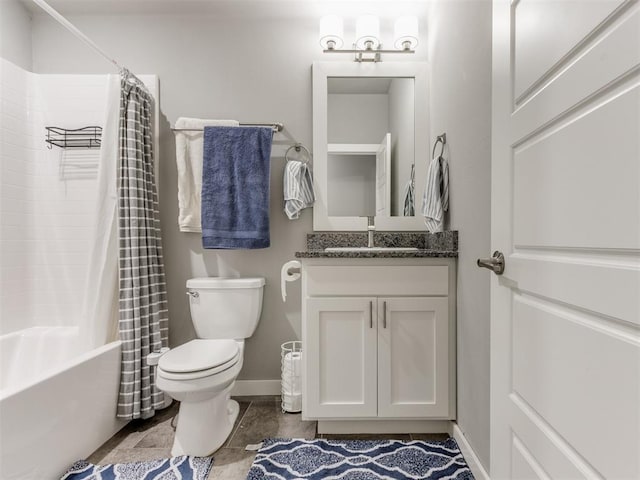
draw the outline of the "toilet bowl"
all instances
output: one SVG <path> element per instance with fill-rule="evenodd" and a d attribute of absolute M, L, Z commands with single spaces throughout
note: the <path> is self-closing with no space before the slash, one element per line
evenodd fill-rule
<path fill-rule="evenodd" d="M 244 340 L 253 334 L 260 316 L 264 282 L 263 278 L 243 279 L 202 278 L 188 280 L 187 286 L 190 299 L 191 315 L 199 337 L 161 355 L 156 370 L 156 386 L 174 399 L 181 402 L 172 452 L 173 456 L 183 455 L 204 456 L 211 454 L 223 445 L 231 432 L 239 411 L 239 404 L 230 398 L 230 393 L 243 364 Z M 229 337 L 221 339 L 221 334 Z"/>
<path fill-rule="evenodd" d="M 217 450 L 224 442 L 231 432 L 239 410 L 238 403 L 230 399 L 230 391 L 242 367 L 244 343 L 231 340 L 219 340 L 195 339 L 161 356 L 157 369 L 157 386 L 169 396 L 181 402 L 174 443 L 172 449 L 172 456 L 185 455 L 205 456 Z"/>

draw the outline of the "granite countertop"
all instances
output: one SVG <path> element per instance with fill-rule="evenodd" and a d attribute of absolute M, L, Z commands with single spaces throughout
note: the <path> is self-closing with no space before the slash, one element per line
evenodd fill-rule
<path fill-rule="evenodd" d="M 458 258 L 458 251 L 453 251 L 426 249 L 421 249 L 414 251 L 353 251 L 329 252 L 322 250 L 312 250 L 295 252 L 295 258 L 446 258 Z"/>
<path fill-rule="evenodd" d="M 446 258 L 458 258 L 458 231 L 448 231 L 434 234 L 415 233 L 408 233 L 375 232 L 374 237 L 374 246 L 379 247 L 411 247 L 419 249 L 415 251 L 392 250 L 384 251 L 368 251 L 364 250 L 356 251 L 327 252 L 324 248 L 339 247 L 367 247 L 367 233 L 355 232 L 327 232 L 307 234 L 307 250 L 294 253 L 296 258 Z"/>

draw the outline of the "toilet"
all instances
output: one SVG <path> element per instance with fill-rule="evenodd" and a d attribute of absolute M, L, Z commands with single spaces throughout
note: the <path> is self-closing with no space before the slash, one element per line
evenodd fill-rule
<path fill-rule="evenodd" d="M 265 278 L 226 278 L 208 277 L 189 279 L 186 284 L 192 321 L 198 338 L 169 351 L 160 356 L 156 371 L 156 386 L 174 399 L 180 401 L 180 405 L 175 436 L 171 454 L 175 456 L 182 455 L 207 456 L 221 447 L 230 434 L 239 411 L 239 404 L 230 398 L 230 393 L 243 364 L 244 340 L 254 333 L 261 314 Z"/>

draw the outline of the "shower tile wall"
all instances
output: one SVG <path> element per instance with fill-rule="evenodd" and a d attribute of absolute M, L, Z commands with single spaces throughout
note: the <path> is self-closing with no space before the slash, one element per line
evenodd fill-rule
<path fill-rule="evenodd" d="M 77 325 L 81 313 L 90 245 L 88 241 L 92 226 L 99 150 L 46 149 L 44 125 L 74 128 L 89 125 L 101 125 L 104 116 L 106 75 L 34 75 L 1 58 L 1 115 L 0 160 L 1 166 L 0 223 L 2 244 L 0 262 L 0 334 L 35 326 Z"/>
<path fill-rule="evenodd" d="M 2 244 L 0 251 L 0 334 L 30 326 L 29 307 L 25 303 L 25 296 L 21 291 L 29 275 L 29 261 L 24 251 L 24 241 L 27 237 L 29 212 L 31 208 L 30 200 L 33 196 L 30 180 L 33 169 L 33 156 L 32 120 L 29 114 L 32 75 L 2 58 L 0 66 L 0 238 Z"/>

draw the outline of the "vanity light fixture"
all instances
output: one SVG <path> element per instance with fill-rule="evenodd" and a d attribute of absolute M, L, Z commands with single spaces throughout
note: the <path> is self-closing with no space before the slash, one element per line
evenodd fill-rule
<path fill-rule="evenodd" d="M 379 18 L 373 15 L 364 15 L 356 19 L 356 38 L 352 49 L 342 49 L 344 28 L 343 18 L 336 15 L 329 15 L 321 18 L 320 23 L 320 43 L 325 53 L 350 53 L 355 54 L 355 62 L 380 62 L 382 53 L 415 53 L 415 49 L 418 43 L 418 19 L 414 16 L 404 16 L 396 19 L 394 27 L 394 49 L 383 49 L 380 39 L 380 23 Z"/>
<path fill-rule="evenodd" d="M 341 48 L 343 44 L 343 18 L 337 15 L 328 15 L 321 18 L 320 23 L 320 43 L 323 49 L 328 50 L 332 50 Z"/>
<path fill-rule="evenodd" d="M 378 17 L 373 15 L 364 15 L 357 18 L 356 23 L 356 41 L 355 43 L 356 49 L 363 50 L 371 50 L 379 48 L 380 44 L 380 22 Z"/>
<path fill-rule="evenodd" d="M 394 46 L 396 49 L 409 50 L 414 50 L 418 44 L 418 36 L 419 32 L 418 25 L 418 19 L 414 16 L 404 16 L 396 19 L 394 26 Z"/>

